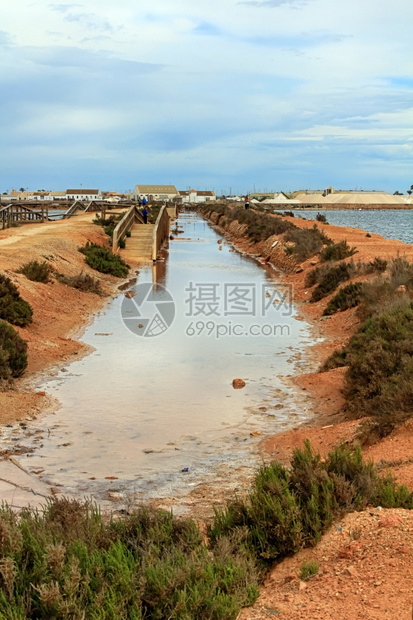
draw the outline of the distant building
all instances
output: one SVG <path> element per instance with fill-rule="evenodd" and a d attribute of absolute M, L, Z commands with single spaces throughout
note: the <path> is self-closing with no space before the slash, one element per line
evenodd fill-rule
<path fill-rule="evenodd" d="M 203 191 L 191 189 L 193 190 L 189 190 L 179 191 L 179 195 L 183 202 L 187 202 L 193 204 L 216 200 L 215 192 L 211 191 Z"/>
<path fill-rule="evenodd" d="M 179 197 L 179 193 L 173 185 L 136 185 L 133 191 L 132 196 L 134 200 L 145 197 L 150 201 L 170 201 L 175 200 Z"/>
<path fill-rule="evenodd" d="M 101 200 L 101 196 L 98 189 L 66 189 L 66 196 L 67 200 L 83 200 L 81 201 Z"/>
<path fill-rule="evenodd" d="M 255 199 L 259 201 L 267 199 L 273 200 L 278 199 L 280 199 L 285 200 L 289 198 L 283 193 L 281 192 L 254 192 L 250 194 L 249 195 L 250 199 Z"/>

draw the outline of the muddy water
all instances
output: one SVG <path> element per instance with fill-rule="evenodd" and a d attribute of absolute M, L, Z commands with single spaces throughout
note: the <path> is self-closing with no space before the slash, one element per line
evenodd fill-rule
<path fill-rule="evenodd" d="M 284 379 L 306 364 L 305 349 L 313 341 L 308 324 L 298 319 L 289 287 L 278 284 L 274 273 L 238 253 L 196 214 L 183 213 L 178 222 L 181 232 L 176 232 L 164 261 L 140 271 L 136 284 L 113 300 L 86 331 L 82 339 L 95 349 L 90 355 L 63 368 L 36 387 L 55 397 L 60 405 L 57 411 L 31 423 L 29 431 L 19 442 L 32 451 L 18 458 L 24 467 L 65 492 L 94 498 L 101 503 L 133 494 L 137 500 L 162 496 L 183 496 L 200 483 L 213 481 L 230 486 L 240 484 L 236 472 L 251 470 L 260 463 L 257 446 L 262 434 L 270 434 L 296 424 L 307 417 L 306 405 Z M 154 336 L 148 328 L 159 307 L 164 330 Z M 239 377 L 247 383 L 243 389 L 233 389 L 232 380 Z M 162 304 L 168 301 L 168 312 L 162 316 Z M 149 284 L 155 279 L 156 289 Z"/>

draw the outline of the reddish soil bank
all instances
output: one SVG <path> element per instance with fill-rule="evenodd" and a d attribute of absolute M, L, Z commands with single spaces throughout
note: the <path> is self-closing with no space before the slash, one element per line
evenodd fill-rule
<path fill-rule="evenodd" d="M 238 620 L 259 620 L 276 616 L 292 620 L 344 620 L 393 618 L 411 620 L 413 597 L 413 513 L 409 511 L 374 508 L 359 513 L 349 514 L 331 528 L 315 548 L 304 550 L 276 566 L 269 574 L 262 588 L 260 597 L 255 605 L 241 612 Z M 280 270 L 280 278 L 294 285 L 294 300 L 304 318 L 315 327 L 323 342 L 314 346 L 311 352 L 316 370 L 334 349 L 346 343 L 359 324 L 354 308 L 329 317 L 323 317 L 322 313 L 330 297 L 315 303 L 307 303 L 310 293 L 305 284 L 306 275 L 319 261 L 314 257 L 298 265 L 284 253 L 281 237 L 271 237 L 268 241 L 255 244 L 245 237 L 245 227 L 232 223 L 221 230 L 237 249 L 273 265 Z M 313 403 L 313 418 L 308 424 L 263 440 L 261 447 L 263 453 L 288 465 L 294 449 L 302 446 L 305 439 L 309 439 L 314 449 L 324 455 L 342 441 L 351 441 L 361 420 L 347 420 L 341 412 L 343 401 L 341 393 L 344 369 L 336 369 L 325 373 L 315 372 L 293 378 L 296 385 L 310 395 Z M 413 491 L 413 419 L 377 444 L 363 449 L 365 457 L 389 468 L 400 483 L 405 483 Z M 396 240 L 388 240 L 376 234 L 366 237 L 366 231 L 316 223 L 335 243 L 344 240 L 358 249 L 352 259 L 367 262 L 379 257 L 389 260 L 399 255 L 413 261 L 413 247 Z M 304 583 L 299 579 L 301 563 L 310 560 L 316 560 L 319 564 L 318 574 Z M 313 227 L 314 221 L 294 217 L 293 222 L 300 227 Z"/>
<path fill-rule="evenodd" d="M 0 424 L 8 424 L 37 414 L 49 403 L 46 394 L 34 391 L 30 386 L 30 380 L 38 373 L 54 366 L 64 365 L 72 356 L 87 353 L 87 347 L 76 339 L 83 327 L 90 322 L 95 312 L 102 307 L 121 282 L 118 278 L 101 274 L 88 267 L 78 249 L 88 241 L 108 246 L 108 238 L 101 228 L 91 222 L 95 214 L 86 214 L 66 220 L 40 224 L 31 224 L 0 231 L 0 272 L 6 274 L 17 286 L 22 297 L 29 302 L 33 309 L 33 323 L 26 327 L 16 329 L 28 344 L 28 368 L 23 378 L 15 382 L 12 391 L 0 391 Z M 24 264 L 33 260 L 41 262 L 47 260 L 57 272 L 70 276 L 88 273 L 100 281 L 105 296 L 82 292 L 57 282 L 54 278 L 47 284 L 29 281 L 24 275 L 15 272 Z"/>

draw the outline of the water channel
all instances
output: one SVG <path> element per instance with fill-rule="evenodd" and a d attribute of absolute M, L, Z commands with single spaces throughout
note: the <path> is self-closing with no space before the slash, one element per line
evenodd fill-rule
<path fill-rule="evenodd" d="M 288 285 L 281 285 L 273 271 L 238 253 L 197 214 L 185 212 L 177 220 L 183 231 L 172 240 L 164 261 L 140 270 L 135 284 L 112 300 L 85 331 L 81 339 L 94 348 L 91 354 L 59 369 L 36 386 L 58 400 L 58 409 L 33 421 L 18 441 L 29 450 L 18 458 L 23 467 L 66 493 L 90 497 L 101 503 L 131 494 L 140 501 L 148 498 L 185 495 L 198 484 L 212 482 L 237 487 L 239 470 L 254 470 L 262 462 L 257 449 L 261 434 L 272 434 L 298 424 L 308 417 L 305 400 L 284 378 L 309 365 L 305 351 L 314 340 L 310 326 L 299 317 L 293 302 L 293 292 Z M 233 389 L 232 380 L 239 377 L 247 383 L 243 389 Z M 15 442 L 16 429 L 9 430 Z"/>

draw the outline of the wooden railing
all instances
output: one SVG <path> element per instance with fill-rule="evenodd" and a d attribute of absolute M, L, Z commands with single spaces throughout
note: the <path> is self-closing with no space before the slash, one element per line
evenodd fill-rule
<path fill-rule="evenodd" d="M 20 222 L 20 223 L 37 221 L 39 222 L 43 222 L 48 219 L 48 207 L 41 206 L 41 212 L 37 212 L 20 205 L 14 204 L 10 204 L 0 208 L 0 222 L 3 229 L 10 227 L 13 222 Z"/>
<path fill-rule="evenodd" d="M 75 215 L 78 209 L 84 211 L 85 209 L 85 205 L 82 201 L 78 200 L 76 200 L 63 215 L 63 219 L 66 219 L 71 217 Z"/>
<path fill-rule="evenodd" d="M 134 204 L 129 209 L 118 223 L 113 232 L 112 239 L 112 251 L 116 252 L 119 246 L 119 241 L 123 238 L 127 231 L 131 229 L 135 221 L 137 221 L 143 224 L 143 218 Z"/>
<path fill-rule="evenodd" d="M 156 261 L 158 255 L 161 248 L 165 241 L 165 240 L 169 238 L 169 226 L 170 220 L 167 209 L 166 205 L 164 205 L 159 212 L 158 216 L 156 220 L 153 235 L 152 260 Z"/>

